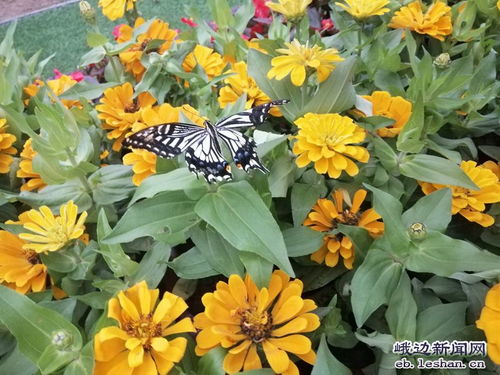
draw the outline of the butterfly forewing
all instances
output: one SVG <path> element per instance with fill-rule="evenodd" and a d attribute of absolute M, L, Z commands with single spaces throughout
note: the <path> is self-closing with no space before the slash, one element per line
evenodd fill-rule
<path fill-rule="evenodd" d="M 261 125 L 264 121 L 268 118 L 270 109 L 274 106 L 282 105 L 288 102 L 288 100 L 276 100 L 265 104 L 257 106 L 248 110 L 237 113 L 229 116 L 219 121 L 214 126 L 219 129 L 222 128 L 228 129 L 248 127 Z"/>

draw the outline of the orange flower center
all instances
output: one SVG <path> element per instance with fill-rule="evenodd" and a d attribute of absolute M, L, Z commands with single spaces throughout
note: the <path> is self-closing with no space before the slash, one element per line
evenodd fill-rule
<path fill-rule="evenodd" d="M 131 103 L 126 106 L 125 105 L 124 111 L 127 113 L 133 113 L 137 112 L 140 108 L 139 104 L 138 104 L 137 100 L 133 99 L 135 100 L 131 102 Z"/>
<path fill-rule="evenodd" d="M 259 343 L 263 341 L 270 336 L 272 327 L 272 316 L 266 311 L 262 312 L 258 312 L 256 307 L 251 307 L 248 309 L 237 312 L 240 316 L 240 322 L 241 332 L 247 336 L 255 343 Z"/>
<path fill-rule="evenodd" d="M 28 250 L 24 250 L 24 255 L 28 262 L 33 265 L 40 264 L 42 263 L 38 255 L 35 251 Z"/>
<path fill-rule="evenodd" d="M 139 320 L 131 321 L 127 321 L 124 325 L 123 329 L 127 332 L 128 335 L 135 337 L 141 340 L 143 344 L 144 349 L 147 350 L 151 349 L 151 338 L 156 337 L 162 336 L 162 331 L 161 324 L 153 322 L 152 317 L 152 313 L 140 316 Z"/>
<path fill-rule="evenodd" d="M 340 223 L 350 225 L 357 225 L 359 221 L 359 216 L 361 216 L 357 213 L 353 213 L 350 211 L 346 209 L 338 218 L 334 219 L 336 223 Z"/>

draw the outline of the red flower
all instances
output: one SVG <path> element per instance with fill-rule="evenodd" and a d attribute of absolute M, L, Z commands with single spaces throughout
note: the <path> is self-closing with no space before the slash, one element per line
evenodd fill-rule
<path fill-rule="evenodd" d="M 334 25 L 333 21 L 329 18 L 327 19 L 325 19 L 321 20 L 321 26 L 322 24 L 321 30 L 330 30 L 334 28 Z"/>
<path fill-rule="evenodd" d="M 181 22 L 182 22 L 187 25 L 191 27 L 195 27 L 199 25 L 195 22 L 194 22 L 192 18 L 181 17 Z"/>
<path fill-rule="evenodd" d="M 266 0 L 253 0 L 253 1 L 255 8 L 255 12 L 254 17 L 259 18 L 266 18 L 270 17 L 270 10 L 265 4 Z"/>

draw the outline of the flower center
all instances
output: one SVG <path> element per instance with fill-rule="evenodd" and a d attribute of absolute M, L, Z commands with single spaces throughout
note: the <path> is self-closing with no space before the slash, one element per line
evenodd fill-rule
<path fill-rule="evenodd" d="M 348 225 L 352 225 L 357 226 L 359 221 L 359 217 L 360 217 L 359 213 L 353 213 L 346 209 L 336 218 L 335 217 L 332 221 L 332 229 L 336 228 L 339 223 Z"/>
<path fill-rule="evenodd" d="M 239 312 L 240 318 L 241 316 L 240 322 L 241 332 L 246 335 L 255 343 L 259 343 L 263 341 L 270 336 L 272 327 L 272 316 L 266 311 L 259 313 L 255 307 L 250 307 L 250 308 Z"/>
<path fill-rule="evenodd" d="M 124 111 L 127 113 L 133 113 L 137 112 L 140 108 L 140 107 L 136 99 L 134 99 L 131 103 L 126 106 L 125 105 Z"/>
<path fill-rule="evenodd" d="M 24 255 L 26 259 L 29 263 L 33 265 L 40 264 L 42 263 L 38 255 L 35 251 L 29 250 L 24 250 Z"/>
<path fill-rule="evenodd" d="M 124 329 L 128 335 L 135 337 L 142 341 L 144 349 L 147 350 L 151 349 L 151 338 L 156 337 L 162 336 L 162 329 L 160 324 L 153 322 L 152 317 L 152 313 L 140 316 L 139 320 L 131 321 L 127 321 L 124 325 Z"/>
<path fill-rule="evenodd" d="M 69 240 L 66 233 L 65 226 L 61 224 L 59 219 L 58 217 L 55 224 L 47 230 L 48 234 L 47 238 L 50 238 L 52 242 L 61 243 L 65 243 Z"/>

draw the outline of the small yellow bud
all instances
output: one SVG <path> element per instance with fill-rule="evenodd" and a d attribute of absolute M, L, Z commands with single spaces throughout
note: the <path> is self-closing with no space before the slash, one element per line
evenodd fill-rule
<path fill-rule="evenodd" d="M 88 1 L 82 0 L 79 3 L 80 12 L 83 17 L 87 23 L 91 25 L 95 25 L 96 23 L 96 12 L 95 10 Z"/>

